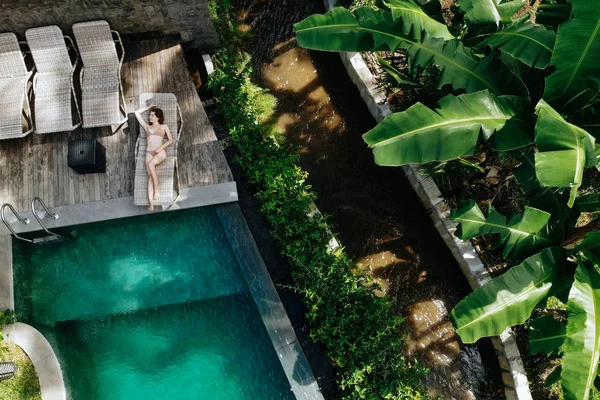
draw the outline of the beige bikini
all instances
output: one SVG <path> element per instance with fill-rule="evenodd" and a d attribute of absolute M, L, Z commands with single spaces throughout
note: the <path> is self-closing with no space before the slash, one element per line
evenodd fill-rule
<path fill-rule="evenodd" d="M 158 133 L 160 128 L 158 128 L 156 132 L 157 133 L 152 133 L 149 128 L 147 131 L 147 136 L 157 136 L 161 136 L 161 138 L 164 138 L 165 132 L 163 129 L 162 133 Z M 156 152 L 153 150 L 151 151 L 147 150 L 146 152 L 152 154 L 150 153 Z M 160 151 L 164 151 L 164 149 Z M 157 154 L 159 153 L 155 153 L 155 155 Z M 149 132 L 149 135 L 148 134 Z"/>

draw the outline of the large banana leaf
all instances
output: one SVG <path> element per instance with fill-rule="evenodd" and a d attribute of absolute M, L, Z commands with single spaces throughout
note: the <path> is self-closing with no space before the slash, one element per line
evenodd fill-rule
<path fill-rule="evenodd" d="M 567 305 L 568 317 L 566 337 L 563 347 L 564 352 L 561 377 L 565 400 L 576 400 L 589 399 L 595 378 L 597 374 L 600 357 L 600 275 L 591 267 L 579 261 L 575 274 L 575 280 L 570 291 Z"/>
<path fill-rule="evenodd" d="M 560 24 L 551 62 L 551 66 L 557 67 L 555 71 L 546 78 L 546 85 L 543 98 L 562 114 L 567 114 L 571 115 L 580 110 L 600 92 L 600 8 L 597 1 L 581 0 L 570 0 L 574 16 L 572 20 Z"/>
<path fill-rule="evenodd" d="M 498 27 L 501 21 L 510 22 L 511 18 L 518 10 L 524 6 L 524 2 L 521 0 L 510 1 L 494 0 L 458 0 L 457 5 L 461 11 L 465 13 L 465 20 L 468 25 L 475 25 L 494 24 Z"/>
<path fill-rule="evenodd" d="M 492 136 L 490 143 L 495 150 L 502 151 L 509 151 L 528 146 L 533 144 L 533 125 L 527 116 L 530 114 L 530 102 L 520 97 L 514 96 L 510 97 L 506 96 L 502 98 L 511 103 L 510 108 L 516 111 L 515 116 L 506 121 L 505 125 Z"/>
<path fill-rule="evenodd" d="M 557 320 L 551 315 L 546 315 L 534 320 L 529 327 L 528 334 L 531 354 L 536 354 L 540 352 L 543 352 L 549 355 L 563 344 L 566 334 L 566 324 Z"/>
<path fill-rule="evenodd" d="M 466 297 L 451 311 L 450 318 L 455 330 L 464 343 L 472 343 L 481 338 L 500 334 L 509 326 L 523 323 L 531 314 L 536 305 L 545 297 L 561 290 L 570 283 L 568 278 L 570 269 L 567 264 L 564 252 L 558 247 L 543 249 L 543 251 L 528 258 L 499 277 L 493 279 Z"/>
<path fill-rule="evenodd" d="M 550 106 L 544 100 L 540 100 L 535 111 L 538 117 L 535 129 L 535 139 L 539 152 L 535 154 L 535 166 L 537 178 L 543 185 L 554 187 L 571 187 L 570 197 L 568 205 L 572 208 L 578 189 L 581 184 L 584 169 L 597 165 L 597 160 L 595 152 L 595 138 L 576 126 L 568 123 Z"/>
<path fill-rule="evenodd" d="M 384 4 L 390 9 L 394 20 L 402 19 L 404 24 L 410 24 L 416 27 L 420 27 L 433 37 L 439 37 L 447 40 L 455 38 L 449 31 L 446 25 L 437 21 L 430 17 L 418 6 L 409 2 L 401 0 L 383 0 Z"/>
<path fill-rule="evenodd" d="M 390 115 L 374 128 L 362 136 L 373 150 L 376 164 L 388 166 L 396 166 L 412 163 L 421 163 L 450 160 L 466 154 L 472 154 L 481 131 L 486 139 L 496 130 L 502 128 L 505 122 L 515 114 L 515 110 L 510 107 L 514 104 L 502 98 L 491 95 L 487 90 L 458 96 L 449 95 L 441 99 L 436 109 L 432 110 L 418 102 L 405 111 Z"/>
<path fill-rule="evenodd" d="M 435 37 L 427 31 L 427 24 L 415 18 L 412 12 L 406 17 L 399 16 L 403 11 L 398 9 L 396 19 L 391 12 L 364 7 L 356 9 L 354 13 L 342 8 L 336 8 L 324 15 L 313 15 L 294 25 L 299 46 L 315 50 L 334 51 L 361 51 L 394 50 L 401 48 L 408 50 L 410 64 L 414 67 L 424 67 L 432 63 L 436 65 L 440 72 L 439 87 L 449 84 L 456 89 L 464 89 L 468 93 L 486 89 L 495 94 L 513 94 L 523 96 L 527 94 L 527 89 L 521 80 L 511 72 L 503 62 L 493 55 L 487 56 L 480 60 L 475 58 L 471 52 L 455 39 L 447 40 L 441 37 Z"/>
<path fill-rule="evenodd" d="M 526 194 L 527 201 L 529 206 L 551 213 L 551 221 L 555 221 L 553 227 L 557 236 L 564 237 L 570 233 L 575 226 L 579 213 L 578 209 L 568 207 L 569 196 L 568 191 L 558 188 L 554 188 L 541 185 L 536 176 L 533 150 L 529 151 L 519 150 L 520 156 L 517 157 L 521 161 L 521 165 L 513 171 L 513 175 Z"/>
<path fill-rule="evenodd" d="M 507 53 L 531 67 L 541 69 L 546 68 L 550 62 L 556 36 L 554 32 L 543 27 L 529 22 L 524 23 L 507 27 L 495 33 L 477 46 L 479 48 L 484 46 L 488 46 L 495 50 L 499 49 Z"/>
<path fill-rule="evenodd" d="M 496 211 L 494 207 L 490 204 L 486 218 L 475 202 L 471 200 L 461 203 L 458 209 L 452 210 L 450 218 L 460 224 L 454 234 L 461 239 L 466 240 L 480 235 L 498 233 L 499 237 L 497 245 L 503 247 L 503 256 L 513 259 L 517 259 L 540 249 L 554 245 L 555 241 L 547 230 L 550 213 L 526 206 L 522 217 L 513 214 L 508 220 Z"/>

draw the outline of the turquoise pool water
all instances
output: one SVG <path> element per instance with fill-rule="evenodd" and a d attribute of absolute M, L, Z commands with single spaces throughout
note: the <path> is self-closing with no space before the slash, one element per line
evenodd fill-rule
<path fill-rule="evenodd" d="M 16 310 L 21 320 L 34 326 L 46 336 L 57 352 L 71 399 L 99 400 L 112 399 L 294 399 L 291 390 L 219 220 L 213 207 L 104 222 L 68 228 L 62 231 L 69 239 L 41 244 L 15 243 L 13 254 Z"/>

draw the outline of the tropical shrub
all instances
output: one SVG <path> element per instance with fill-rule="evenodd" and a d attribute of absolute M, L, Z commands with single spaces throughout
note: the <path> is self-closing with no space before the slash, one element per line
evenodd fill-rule
<path fill-rule="evenodd" d="M 0 341 L 4 340 L 2 329 L 2 325 L 7 324 L 12 324 L 16 322 L 16 316 L 13 310 L 8 309 L 3 312 L 0 312 Z"/>
<path fill-rule="evenodd" d="M 456 5 L 463 14 L 463 25 L 451 30 L 443 24 L 438 10 L 421 8 L 416 3 L 400 0 L 384 0 L 377 3 L 378 7 L 362 7 L 351 11 L 338 7 L 323 15 L 314 15 L 294 25 L 299 45 L 312 49 L 330 51 L 401 51 L 406 53 L 409 76 L 433 65 L 439 72 L 437 88 L 452 92 L 440 100 L 435 108 L 416 103 L 405 111 L 390 115 L 363 137 L 372 150 L 377 164 L 389 166 L 450 160 L 473 154 L 479 142 L 487 142 L 491 147 L 521 162 L 514 175 L 528 199 L 522 215 L 501 216 L 491 204 L 485 215 L 474 201 L 461 204 L 450 217 L 460 223 L 456 235 L 464 240 L 486 234 L 494 234 L 505 257 L 522 262 L 474 292 L 453 308 L 451 319 L 457 332 L 466 344 L 500 333 L 509 326 L 530 321 L 532 350 L 561 355 L 563 364 L 552 376 L 560 376 L 564 395 L 568 399 L 588 399 L 597 376 L 600 350 L 600 232 L 589 233 L 576 247 L 567 249 L 560 246 L 570 236 L 581 211 L 600 211 L 600 197 L 596 194 L 577 197 L 585 168 L 598 167 L 599 146 L 595 142 L 600 120 L 600 9 L 598 2 L 581 0 L 540 2 L 537 9 L 522 1 L 485 0 L 459 0 Z M 536 309 L 544 308 L 549 298 L 557 298 L 566 304 L 567 321 L 549 315 L 538 319 Z"/>
<path fill-rule="evenodd" d="M 237 159 L 249 181 L 256 189 L 261 211 L 271 225 L 271 234 L 277 243 L 282 254 L 288 257 L 293 266 L 292 273 L 295 283 L 294 289 L 301 293 L 308 311 L 307 317 L 311 327 L 310 337 L 321 345 L 338 371 L 337 381 L 344 397 L 350 399 L 422 399 L 427 396 L 421 381 L 427 370 L 417 364 L 411 365 L 402 356 L 404 343 L 401 334 L 402 318 L 393 316 L 388 298 L 377 297 L 374 284 L 366 277 L 353 274 L 351 261 L 341 249 L 334 251 L 327 249 L 332 236 L 323 217 L 318 215 L 308 216 L 314 196 L 305 182 L 307 174 L 297 166 L 299 155 L 290 145 L 276 143 L 271 139 L 272 128 L 267 124 L 261 124 L 258 117 L 264 110 L 257 97 L 260 93 L 250 82 L 251 71 L 247 61 L 236 46 L 237 40 L 223 41 L 224 48 L 214 55 L 216 70 L 207 85 L 219 99 L 219 106 L 238 152 Z M 234 29 L 229 23 L 227 3 L 212 0 L 211 7 L 219 31 Z M 223 37 L 231 38 L 232 31 Z"/>

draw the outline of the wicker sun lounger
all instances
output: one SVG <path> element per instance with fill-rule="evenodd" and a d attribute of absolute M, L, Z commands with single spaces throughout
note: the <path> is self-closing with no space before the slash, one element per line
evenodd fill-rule
<path fill-rule="evenodd" d="M 159 186 L 159 199 L 154 201 L 154 206 L 167 206 L 173 204 L 179 195 L 179 183 L 177 163 L 177 148 L 183 123 L 181 112 L 174 94 L 170 93 L 144 93 L 140 95 L 140 106 L 154 104 L 164 112 L 164 123 L 168 125 L 174 140 L 173 144 L 166 148 L 167 158 L 162 163 L 157 166 L 157 171 Z M 145 206 L 149 205 L 148 198 L 148 177 L 145 162 L 147 141 L 144 129 L 140 126 L 139 136 L 136 145 L 136 163 L 134 183 L 134 205 Z M 147 120 L 148 112 L 143 113 L 144 120 Z M 179 117 L 179 127 L 178 124 L 178 115 Z"/>
<path fill-rule="evenodd" d="M 27 30 L 25 35 L 35 63 L 37 72 L 34 78 L 33 90 L 34 94 L 34 116 L 36 133 L 46 133 L 70 131 L 81 125 L 81 118 L 73 85 L 73 75 L 78 59 L 78 57 L 72 65 L 65 40 L 69 41 L 73 49 L 75 49 L 73 42 L 68 36 L 64 36 L 58 26 L 46 26 Z M 73 121 L 72 104 L 74 104 L 77 112 L 76 122 Z"/>
<path fill-rule="evenodd" d="M 0 93 L 3 93 L 0 97 L 0 139 L 7 139 L 24 137 L 33 131 L 33 125 L 31 119 L 30 99 L 28 93 L 28 84 L 32 77 L 34 68 L 30 71 L 27 70 L 21 50 L 15 34 L 11 33 L 0 34 Z M 23 116 L 28 127 L 23 126 Z"/>
<path fill-rule="evenodd" d="M 125 123 L 127 119 L 121 83 L 121 68 L 124 56 L 124 48 L 118 32 L 111 30 L 109 25 L 105 20 L 73 24 L 73 31 L 83 64 L 80 77 L 81 84 L 82 98 L 83 128 L 87 128 L 114 125 L 120 126 Z M 114 40 L 112 34 L 114 33 L 121 48 L 121 58 L 118 58 Z"/>

